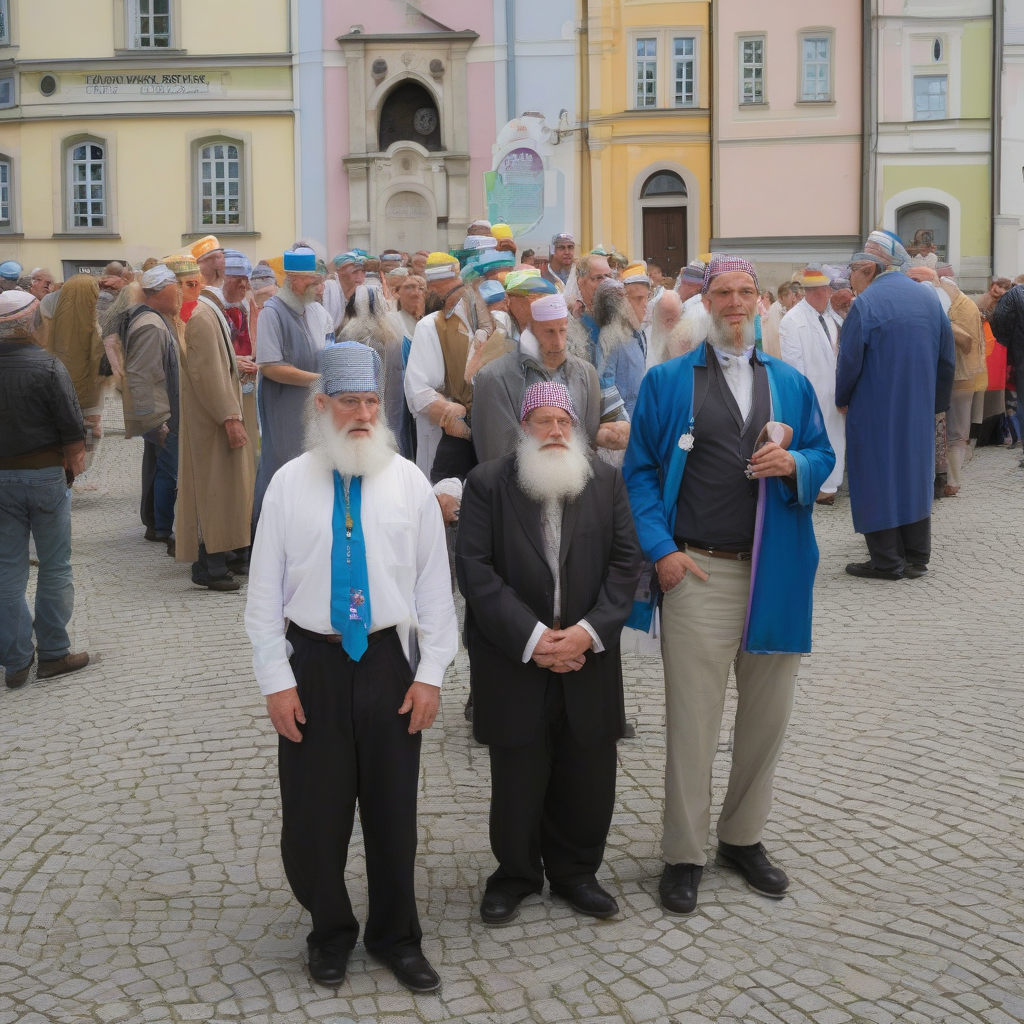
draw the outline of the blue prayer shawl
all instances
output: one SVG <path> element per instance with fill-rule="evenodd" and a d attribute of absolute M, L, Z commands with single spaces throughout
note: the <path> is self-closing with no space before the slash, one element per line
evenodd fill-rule
<path fill-rule="evenodd" d="M 812 522 L 813 503 L 836 461 L 811 382 L 792 367 L 763 353 L 757 353 L 767 370 L 772 400 L 772 419 L 792 426 L 794 433 L 789 450 L 796 462 L 796 489 L 779 477 L 760 480 L 752 564 L 751 586 L 742 649 L 750 653 L 802 653 L 810 651 L 814 578 L 819 558 Z M 694 366 L 706 366 L 707 342 L 692 352 L 652 368 L 641 383 L 623 469 L 637 532 L 646 557 L 653 562 L 678 549 L 673 534 L 678 498 L 688 453 L 680 444 L 693 429 Z"/>

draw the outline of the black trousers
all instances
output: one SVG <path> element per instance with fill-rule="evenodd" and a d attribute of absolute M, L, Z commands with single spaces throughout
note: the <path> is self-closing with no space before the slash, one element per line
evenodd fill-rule
<path fill-rule="evenodd" d="M 501 890 L 519 896 L 542 891 L 545 872 L 550 882 L 570 886 L 593 881 L 602 859 L 614 808 L 617 759 L 615 739 L 605 739 L 582 745 L 573 735 L 566 713 L 562 681 L 558 673 L 548 673 L 543 729 L 535 744 L 517 747 L 490 746 L 492 793 L 490 816 L 490 842 L 498 867 L 486 882 L 486 890 Z"/>
<path fill-rule="evenodd" d="M 154 484 L 157 472 L 157 464 L 160 448 L 154 443 L 144 439 L 142 466 L 141 474 L 142 478 L 140 510 L 140 517 L 143 524 L 148 528 L 155 528 L 156 522 L 154 507 Z"/>
<path fill-rule="evenodd" d="M 866 533 L 865 537 L 873 568 L 883 571 L 902 572 L 907 563 L 926 565 L 930 558 L 931 543 L 930 538 L 930 516 L 917 522 L 883 530 Z"/>
<path fill-rule="evenodd" d="M 306 719 L 301 744 L 279 737 L 279 773 L 283 808 L 282 853 L 285 871 L 294 896 L 312 915 L 313 929 L 306 940 L 312 945 L 330 944 L 351 951 L 360 932 L 345 885 L 346 862 L 357 802 L 363 833 L 368 901 L 364 943 L 369 950 L 419 950 L 422 934 L 416 909 L 414 874 L 417 839 L 416 809 L 421 736 L 408 734 L 410 715 L 397 713 L 414 678 L 396 635 L 369 646 L 358 664 L 347 657 L 341 645 L 311 640 L 290 629 L 287 637 L 295 648 L 291 661 Z"/>

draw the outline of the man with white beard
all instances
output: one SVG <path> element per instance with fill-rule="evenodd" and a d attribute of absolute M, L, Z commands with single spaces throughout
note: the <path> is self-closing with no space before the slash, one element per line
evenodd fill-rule
<path fill-rule="evenodd" d="M 274 475 L 280 467 L 303 452 L 303 417 L 310 384 L 318 379 L 325 340 L 322 322 L 318 314 L 316 294 L 321 281 L 314 250 L 303 247 L 283 253 L 285 280 L 278 292 L 265 303 L 259 319 L 258 365 L 260 372 L 257 393 L 261 446 L 253 509 L 253 524 L 258 522 L 264 495 Z"/>
<path fill-rule="evenodd" d="M 583 915 L 601 918 L 616 914 L 617 901 L 596 882 L 614 806 L 617 740 L 623 736 L 625 724 L 619 644 L 621 630 L 629 614 L 641 569 L 641 558 L 621 471 L 591 456 L 567 387 L 555 381 L 540 381 L 525 390 L 520 413 L 522 431 L 515 453 L 477 466 L 466 478 L 456 548 L 456 571 L 466 603 L 466 634 L 471 670 L 474 738 L 490 747 L 492 791 L 489 838 L 498 866 L 488 880 L 480 911 L 483 922 L 494 926 L 512 920 L 525 896 L 542 891 L 545 873 L 553 891 Z"/>
<path fill-rule="evenodd" d="M 708 326 L 708 315 L 702 303 L 692 305 L 681 300 L 678 292 L 665 290 L 659 300 L 654 304 L 652 321 L 649 330 L 648 357 L 648 368 L 691 351 L 706 338 Z"/>
<path fill-rule="evenodd" d="M 801 653 L 810 650 L 813 584 L 818 558 L 811 517 L 815 500 L 835 461 L 812 384 L 792 367 L 754 349 L 754 323 L 759 293 L 753 265 L 734 256 L 715 255 L 706 268 L 702 300 L 710 316 L 707 340 L 692 352 L 650 369 L 639 392 L 624 470 L 640 542 L 647 558 L 655 564 L 662 597 L 662 648 L 666 694 L 667 753 L 660 903 L 672 914 L 694 912 L 710 826 L 713 761 L 717 750 L 730 667 L 735 663 L 738 696 L 731 774 L 717 829 L 719 863 L 739 871 L 754 892 L 781 898 L 789 884 L 785 871 L 771 864 L 760 842 L 771 805 L 772 781 L 790 715 Z"/>
<path fill-rule="evenodd" d="M 394 437 L 380 419 L 381 360 L 367 344 L 343 342 L 327 349 L 308 413 L 306 452 L 283 467 L 270 482 L 252 552 L 245 623 L 253 648 L 253 667 L 279 739 L 279 768 L 283 815 L 282 852 L 286 874 L 296 899 L 311 913 L 313 928 L 308 937 L 310 974 L 318 984 L 340 985 L 359 930 L 344 883 L 346 860 L 357 801 L 365 844 L 368 910 L 364 941 L 367 952 L 388 966 L 402 984 L 416 992 L 433 991 L 441 982 L 422 953 L 414 884 L 417 790 L 421 733 L 435 721 L 443 676 L 457 649 L 457 631 L 444 533 L 438 505 L 425 478 L 414 465 L 396 455 Z"/>

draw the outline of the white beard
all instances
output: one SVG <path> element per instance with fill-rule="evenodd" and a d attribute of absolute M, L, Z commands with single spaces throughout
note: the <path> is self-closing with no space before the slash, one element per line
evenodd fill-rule
<path fill-rule="evenodd" d="M 525 430 L 517 445 L 516 466 L 518 483 L 524 494 L 533 501 L 543 504 L 550 501 L 573 501 L 582 493 L 593 474 L 589 450 L 580 433 L 574 430 L 568 446 L 549 446 L 545 448 Z"/>
<path fill-rule="evenodd" d="M 716 317 L 712 314 L 707 333 L 708 340 L 712 346 L 728 354 L 735 355 L 742 355 L 755 345 L 755 328 L 753 316 L 743 324 L 743 334 L 739 341 L 734 340 L 733 326 L 723 319 Z"/>
<path fill-rule="evenodd" d="M 276 294 L 290 309 L 297 313 L 302 314 L 307 306 L 316 301 L 316 285 L 311 285 L 300 295 L 295 293 L 287 282 L 284 287 L 280 288 Z"/>
<path fill-rule="evenodd" d="M 307 419 L 305 446 L 316 462 L 329 472 L 336 470 L 343 476 L 373 477 L 386 469 L 397 452 L 397 443 L 391 430 L 384 424 L 379 422 L 371 428 L 370 436 L 365 438 L 353 438 L 346 432 L 339 432 L 334 425 L 330 409 L 317 410 L 314 405 Z"/>
<path fill-rule="evenodd" d="M 656 316 L 652 327 L 650 348 L 651 346 L 652 366 L 692 351 L 709 335 L 710 317 L 703 305 L 698 303 L 686 310 L 674 327 L 667 331 L 660 325 Z"/>

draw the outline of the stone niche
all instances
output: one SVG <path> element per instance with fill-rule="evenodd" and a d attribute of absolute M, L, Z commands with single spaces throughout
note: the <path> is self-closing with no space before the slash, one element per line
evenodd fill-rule
<path fill-rule="evenodd" d="M 469 222 L 469 190 L 468 119 L 466 105 L 466 57 L 476 32 L 440 32 L 409 34 L 351 34 L 338 38 L 346 60 L 349 122 L 349 155 L 343 158 L 349 181 L 350 219 L 347 245 L 377 252 L 388 246 L 406 251 L 446 249 L 464 238 Z"/>

